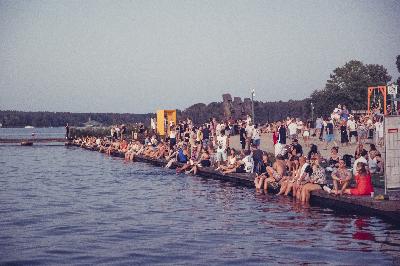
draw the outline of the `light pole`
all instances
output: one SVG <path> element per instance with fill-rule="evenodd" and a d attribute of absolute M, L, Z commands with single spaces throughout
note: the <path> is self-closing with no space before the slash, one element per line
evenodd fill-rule
<path fill-rule="evenodd" d="M 253 124 L 255 124 L 255 120 L 254 107 L 254 101 L 255 91 L 253 88 L 251 91 L 252 108 L 252 114 Z"/>
<path fill-rule="evenodd" d="M 311 117 L 312 115 L 311 119 L 312 123 L 312 127 L 314 127 L 314 105 L 312 101 L 311 104 Z"/>

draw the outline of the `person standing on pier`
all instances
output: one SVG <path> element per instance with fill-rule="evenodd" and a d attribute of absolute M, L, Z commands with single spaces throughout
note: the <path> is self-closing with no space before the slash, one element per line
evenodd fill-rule
<path fill-rule="evenodd" d="M 226 163 L 227 159 L 227 152 L 226 154 L 227 146 L 227 137 L 225 134 L 225 130 L 221 130 L 220 134 L 221 135 L 217 136 L 217 158 L 218 165 L 219 167 L 221 163 Z"/>
<path fill-rule="evenodd" d="M 69 139 L 69 135 L 70 129 L 68 122 L 65 127 L 66 132 L 65 137 L 67 139 Z"/>
<path fill-rule="evenodd" d="M 245 123 L 242 123 L 239 133 L 240 137 L 240 141 L 242 150 L 245 150 L 246 142 L 246 136 Z"/>
<path fill-rule="evenodd" d="M 286 144 L 286 127 L 283 123 L 282 125 L 279 121 L 278 126 L 279 137 L 278 142 L 281 144 Z"/>

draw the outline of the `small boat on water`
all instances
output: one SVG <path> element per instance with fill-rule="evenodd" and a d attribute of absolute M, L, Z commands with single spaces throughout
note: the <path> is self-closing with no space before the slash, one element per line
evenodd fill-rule
<path fill-rule="evenodd" d="M 35 127 L 27 125 L 27 126 L 24 127 L 26 128 L 28 128 L 31 129 Z"/>
<path fill-rule="evenodd" d="M 21 146 L 32 146 L 33 144 L 33 142 L 31 141 L 23 141 L 19 144 L 21 144 Z"/>

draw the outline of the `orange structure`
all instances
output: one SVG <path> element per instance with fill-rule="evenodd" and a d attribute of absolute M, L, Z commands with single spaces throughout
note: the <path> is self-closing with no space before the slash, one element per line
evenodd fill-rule
<path fill-rule="evenodd" d="M 176 125 L 176 110 L 157 110 L 157 133 L 162 136 L 165 136 L 169 134 L 170 129 L 169 124 L 171 123 L 175 125 Z"/>
<path fill-rule="evenodd" d="M 370 115 L 371 111 L 371 96 L 375 94 L 374 93 L 376 90 L 383 95 L 383 105 L 384 115 L 388 114 L 387 113 L 387 87 L 385 86 L 379 86 L 375 87 L 368 87 L 368 112 Z"/>

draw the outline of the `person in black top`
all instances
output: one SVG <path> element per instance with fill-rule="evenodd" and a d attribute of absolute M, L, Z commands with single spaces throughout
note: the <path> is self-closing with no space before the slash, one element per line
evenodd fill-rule
<path fill-rule="evenodd" d="M 341 123 L 340 129 L 341 135 L 341 144 L 344 145 L 345 143 L 346 147 L 349 143 L 349 139 L 347 131 L 347 124 L 345 120 L 344 119 Z"/>
<path fill-rule="evenodd" d="M 252 155 L 253 155 L 254 167 L 253 172 L 258 173 L 259 173 L 260 169 L 263 159 L 263 151 L 256 146 L 258 145 L 253 145 L 252 148 L 253 148 Z"/>
<path fill-rule="evenodd" d="M 307 157 L 307 160 L 310 161 L 313 156 L 319 154 L 319 153 L 317 145 L 313 144 L 311 144 L 310 150 Z"/>
<path fill-rule="evenodd" d="M 246 134 L 245 125 L 244 122 L 241 126 L 239 133 L 240 137 L 240 141 L 242 149 L 243 150 L 245 149 L 246 143 Z"/>
<path fill-rule="evenodd" d="M 209 125 L 206 126 L 205 125 L 202 131 L 203 137 L 203 146 L 206 150 L 208 147 L 209 139 L 210 135 L 210 132 Z"/>
<path fill-rule="evenodd" d="M 279 138 L 278 140 L 280 144 L 286 144 L 286 126 L 283 124 L 282 123 L 279 127 L 278 131 L 279 133 Z"/>
<path fill-rule="evenodd" d="M 70 130 L 68 122 L 65 127 L 66 131 L 66 136 L 65 134 L 67 140 L 68 138 L 69 140 L 69 132 Z"/>
<path fill-rule="evenodd" d="M 267 153 L 264 153 L 262 157 L 262 162 L 260 165 L 258 172 L 256 172 L 256 176 L 254 182 L 257 190 L 261 189 L 261 187 L 263 187 L 264 180 L 269 177 L 269 175 L 266 169 L 268 168 L 266 167 L 272 167 L 272 164 L 269 159 Z"/>
<path fill-rule="evenodd" d="M 303 150 L 301 145 L 299 144 L 297 139 L 294 139 L 292 144 L 293 148 L 297 151 L 296 152 L 297 157 L 299 157 L 303 155 Z"/>

